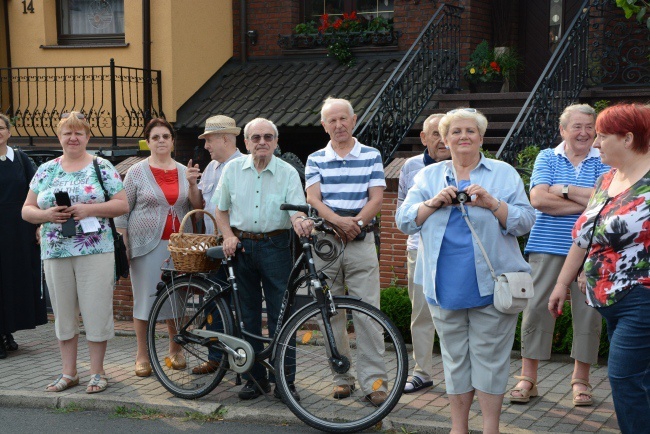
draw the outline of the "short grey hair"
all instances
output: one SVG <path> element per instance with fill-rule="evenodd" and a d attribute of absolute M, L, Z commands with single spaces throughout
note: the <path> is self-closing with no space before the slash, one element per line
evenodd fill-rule
<path fill-rule="evenodd" d="M 246 124 L 244 128 L 244 137 L 245 139 L 249 139 L 249 131 L 252 126 L 258 123 L 265 122 L 269 124 L 270 124 L 274 131 L 276 138 L 276 140 L 279 136 L 279 132 L 276 125 L 270 120 L 265 118 L 255 118 Z"/>
<path fill-rule="evenodd" d="M 481 137 L 484 137 L 488 124 L 487 118 L 479 111 L 471 108 L 472 111 L 468 111 L 463 108 L 457 109 L 449 112 L 440 120 L 438 128 L 442 137 L 446 137 L 450 126 L 453 121 L 461 119 L 470 119 L 476 122 Z"/>
<path fill-rule="evenodd" d="M 592 116 L 595 123 L 596 117 L 596 113 L 594 108 L 587 104 L 574 104 L 566 107 L 560 116 L 559 121 L 563 128 L 567 128 L 571 115 L 577 112 Z"/>
<path fill-rule="evenodd" d="M 446 115 L 442 113 L 435 113 L 437 114 L 433 114 L 426 118 L 426 119 L 423 124 L 423 131 L 426 135 L 428 133 L 431 123 L 436 119 L 441 119 Z"/>
<path fill-rule="evenodd" d="M 332 105 L 337 103 L 341 103 L 345 104 L 348 108 L 349 114 L 350 116 L 354 116 L 354 111 L 353 107 L 349 101 L 341 98 L 327 97 L 324 101 L 323 105 L 321 109 L 321 121 L 325 121 L 324 115 L 324 111 Z"/>

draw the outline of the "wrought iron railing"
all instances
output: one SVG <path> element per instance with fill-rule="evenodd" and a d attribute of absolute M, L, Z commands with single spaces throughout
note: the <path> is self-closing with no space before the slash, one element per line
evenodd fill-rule
<path fill-rule="evenodd" d="M 632 20 L 627 20 L 613 2 L 606 0 L 585 0 L 576 16 L 561 40 L 496 155 L 500 159 L 515 165 L 517 155 L 527 146 L 533 145 L 543 148 L 554 146 L 557 142 L 559 131 L 559 117 L 565 107 L 577 101 L 583 89 L 587 87 L 619 88 L 650 85 L 650 33 L 641 25 Z"/>
<path fill-rule="evenodd" d="M 8 115 L 14 124 L 14 135 L 21 137 L 51 137 L 57 135 L 55 130 L 61 114 L 73 110 L 79 111 L 85 114 L 91 125 L 91 134 L 95 137 L 111 137 L 113 146 L 117 146 L 117 138 L 141 137 L 146 123 L 153 117 L 163 116 L 162 105 L 161 72 L 157 70 L 146 70 L 139 68 L 116 66 L 111 58 L 109 66 L 30 67 L 10 68 L 0 68 L 0 111 Z"/>
<path fill-rule="evenodd" d="M 360 142 L 376 148 L 381 152 L 384 163 L 388 162 L 422 111 L 436 92 L 458 90 L 460 77 L 460 18 L 463 8 L 442 4 L 424 28 L 373 101 L 357 122 L 356 136 Z"/>

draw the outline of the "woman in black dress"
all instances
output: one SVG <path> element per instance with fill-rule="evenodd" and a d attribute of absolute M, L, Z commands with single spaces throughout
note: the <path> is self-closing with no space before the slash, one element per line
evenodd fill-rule
<path fill-rule="evenodd" d="M 45 298 L 41 289 L 41 273 L 40 256 L 36 238 L 36 226 L 24 221 L 21 216 L 22 207 L 27 195 L 29 182 L 35 173 L 35 169 L 26 154 L 21 151 L 14 151 L 7 143 L 11 135 L 9 119 L 0 113 L 0 241 L 0 314 L 0 359 L 7 358 L 7 351 L 15 350 L 19 347 L 14 340 L 12 333 L 19 330 L 30 329 L 47 322 Z"/>

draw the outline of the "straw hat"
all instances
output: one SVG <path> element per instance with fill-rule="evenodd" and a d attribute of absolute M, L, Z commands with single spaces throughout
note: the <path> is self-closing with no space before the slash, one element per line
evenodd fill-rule
<path fill-rule="evenodd" d="M 228 133 L 232 134 L 239 135 L 241 128 L 237 127 L 235 120 L 229 117 L 221 115 L 217 115 L 209 118 L 206 120 L 204 133 L 197 137 L 200 139 L 204 138 L 206 135 L 218 133 Z"/>

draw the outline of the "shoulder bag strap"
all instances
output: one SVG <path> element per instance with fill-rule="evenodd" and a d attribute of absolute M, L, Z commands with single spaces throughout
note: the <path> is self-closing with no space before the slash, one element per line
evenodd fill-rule
<path fill-rule="evenodd" d="M 576 275 L 576 282 L 578 277 L 583 270 L 591 249 L 595 232 L 596 225 L 600 217 L 602 212 L 612 199 L 613 198 L 609 197 L 607 199 L 595 217 L 593 222 L 592 229 L 589 242 L 581 265 Z"/>
<path fill-rule="evenodd" d="M 108 202 L 110 199 L 108 192 L 104 186 L 98 162 L 96 156 L 93 156 L 93 165 L 99 182 L 104 194 L 105 201 Z M 109 225 L 111 229 L 114 241 L 118 241 L 118 234 L 114 222 L 113 218 L 109 218 Z"/>
<path fill-rule="evenodd" d="M 490 270 L 493 280 L 496 282 L 498 279 L 491 263 L 489 259 L 482 243 L 468 217 L 466 209 L 463 203 L 459 203 L 463 217 L 467 224 L 483 255 Z"/>

